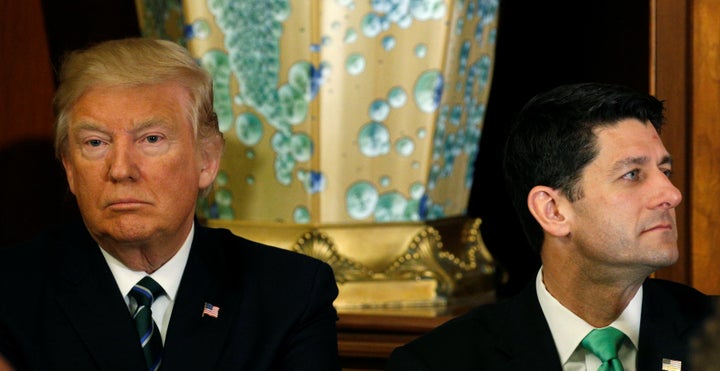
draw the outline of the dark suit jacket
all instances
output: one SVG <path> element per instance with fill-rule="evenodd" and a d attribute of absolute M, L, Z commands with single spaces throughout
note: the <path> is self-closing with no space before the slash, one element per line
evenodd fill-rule
<path fill-rule="evenodd" d="M 442 325 L 423 336 L 395 350 L 392 354 L 387 366 L 387 371 L 402 370 L 527 370 L 562 371 L 558 352 L 537 298 L 534 281 L 516 297 L 498 303 L 481 306 L 466 314 Z M 637 365 L 638 371 L 661 370 L 663 358 L 683 361 L 683 365 L 688 366 L 688 343 L 693 332 L 712 311 L 711 298 L 691 288 L 668 281 L 649 279 L 644 284 L 644 290 Z"/>
<path fill-rule="evenodd" d="M 162 369 L 168 370 L 256 370 L 279 369 L 302 370 L 338 370 L 336 312 L 332 304 L 338 293 L 331 268 L 321 261 L 296 253 L 255 243 L 235 236 L 226 230 L 205 228 L 197 224 L 190 255 L 180 284 L 166 336 Z M 17 364 L 20 369 L 45 370 L 140 370 L 144 368 L 143 354 L 127 306 L 99 249 L 82 224 L 78 224 L 50 232 L 28 244 L 0 251 L 0 351 Z M 219 316 L 215 318 L 201 315 L 205 301 L 219 307 Z"/>

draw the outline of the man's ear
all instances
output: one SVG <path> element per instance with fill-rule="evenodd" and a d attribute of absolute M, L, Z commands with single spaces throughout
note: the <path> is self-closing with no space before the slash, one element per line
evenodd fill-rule
<path fill-rule="evenodd" d="M 222 137 L 218 136 L 217 137 L 207 138 L 201 141 L 200 145 L 202 146 L 200 151 L 199 168 L 200 173 L 199 182 L 199 189 L 204 189 L 208 187 L 213 183 L 218 172 L 223 151 L 224 143 Z"/>
<path fill-rule="evenodd" d="M 564 214 L 560 205 L 564 199 L 559 191 L 546 186 L 534 186 L 528 194 L 527 204 L 530 212 L 538 222 L 545 232 L 551 235 L 558 237 L 562 237 L 567 236 L 570 232 L 570 228 L 568 224 L 568 218 Z"/>

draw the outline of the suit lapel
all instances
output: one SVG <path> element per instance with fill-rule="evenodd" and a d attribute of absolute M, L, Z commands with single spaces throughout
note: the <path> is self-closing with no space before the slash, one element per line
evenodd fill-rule
<path fill-rule="evenodd" d="M 85 347 L 100 369 L 135 369 L 142 368 L 144 363 L 140 346 L 127 307 L 110 271 L 97 245 L 83 229 L 68 240 L 60 243 L 69 247 L 62 258 L 60 277 L 57 283 L 56 298 L 58 304 L 71 323 Z M 57 342 L 62 343 L 61 337 Z"/>
<path fill-rule="evenodd" d="M 676 300 L 660 288 L 652 281 L 648 280 L 643 287 L 643 301 L 639 343 L 638 366 L 638 370 L 661 369 L 663 358 L 682 361 L 683 365 L 687 363 L 687 336 L 692 324 L 678 313 Z"/>
<path fill-rule="evenodd" d="M 216 241 L 212 241 L 206 229 L 196 224 L 196 231 L 192 247 L 174 305 L 167 333 L 163 363 L 164 369 L 212 369 L 218 362 L 226 339 L 232 328 L 236 326 L 233 322 L 237 320 L 236 312 L 239 302 L 242 298 L 236 285 L 223 278 L 227 273 L 221 248 L 215 248 L 223 243 Z M 218 316 L 202 315 L 205 302 L 219 307 Z"/>
<path fill-rule="evenodd" d="M 504 326 L 507 330 L 500 331 L 501 337 L 498 342 L 498 351 L 505 354 L 509 361 L 507 370 L 561 370 L 558 352 L 538 300 L 534 282 L 526 288 L 516 297 L 512 299 L 507 308 Z"/>

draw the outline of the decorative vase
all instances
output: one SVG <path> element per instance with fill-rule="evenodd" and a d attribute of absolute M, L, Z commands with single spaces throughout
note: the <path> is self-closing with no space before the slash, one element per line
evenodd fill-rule
<path fill-rule="evenodd" d="M 144 35 L 167 38 L 177 34 L 177 13 L 183 13 L 184 32 L 180 41 L 214 77 L 215 110 L 226 139 L 226 149 L 212 195 L 198 203 L 198 214 L 208 225 L 228 228 L 238 235 L 320 258 L 332 265 L 341 292 L 335 304 L 340 310 L 364 307 L 442 306 L 453 300 L 487 297 L 494 289 L 495 264 L 480 236 L 480 220 L 465 216 L 492 75 L 499 0 L 224 0 L 156 2 L 137 0 L 139 17 Z"/>

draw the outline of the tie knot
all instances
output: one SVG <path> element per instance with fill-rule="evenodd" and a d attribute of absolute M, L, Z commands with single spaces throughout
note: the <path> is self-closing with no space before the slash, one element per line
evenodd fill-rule
<path fill-rule="evenodd" d="M 606 362 L 611 359 L 617 358 L 617 352 L 626 334 L 613 327 L 607 327 L 602 329 L 594 329 L 582 340 L 581 345 L 586 349 L 590 351 L 598 357 L 602 362 Z"/>
<path fill-rule="evenodd" d="M 145 276 L 131 289 L 130 294 L 137 302 L 139 306 L 144 306 L 151 307 L 154 301 L 158 296 L 162 295 L 164 291 L 162 287 L 154 280 L 149 276 Z"/>

